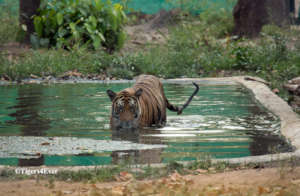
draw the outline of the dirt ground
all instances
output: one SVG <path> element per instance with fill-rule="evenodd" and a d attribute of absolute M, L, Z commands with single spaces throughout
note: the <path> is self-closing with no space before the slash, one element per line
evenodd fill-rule
<path fill-rule="evenodd" d="M 122 181 L 106 183 L 63 182 L 61 181 L 29 180 L 5 181 L 0 179 L 0 195 L 11 196 L 17 195 L 28 196 L 52 196 L 70 195 L 74 196 L 129 195 L 203 195 L 207 196 L 222 195 L 253 195 L 300 196 L 300 167 L 292 168 L 278 167 L 280 168 L 250 169 L 211 174 L 201 171 L 197 174 L 183 176 L 177 173 L 174 173 L 168 177 L 152 180 L 137 181 L 124 171 Z"/>

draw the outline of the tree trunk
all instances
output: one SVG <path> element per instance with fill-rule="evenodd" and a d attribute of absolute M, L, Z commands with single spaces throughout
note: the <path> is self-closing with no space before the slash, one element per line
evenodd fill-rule
<path fill-rule="evenodd" d="M 33 19 L 32 16 L 36 14 L 37 14 L 37 9 L 39 8 L 40 4 L 40 0 L 20 0 L 19 2 L 20 4 L 19 13 L 19 20 L 21 27 L 25 32 L 24 33 L 24 39 L 20 40 L 22 42 L 28 44 L 30 43 L 30 36 L 34 31 Z M 24 28 L 25 26 L 25 30 Z"/>
<path fill-rule="evenodd" d="M 234 29 L 234 34 L 240 36 L 254 37 L 258 36 L 263 26 L 267 24 L 272 24 L 280 26 L 284 26 L 290 23 L 289 15 L 290 9 L 290 0 L 239 0 L 235 7 L 234 6 L 233 14 L 235 26 Z"/>

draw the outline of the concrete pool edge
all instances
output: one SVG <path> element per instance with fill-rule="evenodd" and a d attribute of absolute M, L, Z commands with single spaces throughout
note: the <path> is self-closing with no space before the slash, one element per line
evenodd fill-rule
<path fill-rule="evenodd" d="M 193 81 L 198 82 L 205 80 L 209 81 L 214 81 L 222 83 L 230 82 L 234 82 L 242 85 L 252 92 L 255 99 L 260 103 L 267 109 L 279 117 L 281 124 L 281 132 L 284 137 L 289 140 L 292 146 L 296 148 L 294 152 L 271 154 L 268 155 L 252 156 L 238 158 L 222 159 L 214 159 L 215 162 L 221 161 L 225 161 L 231 163 L 257 163 L 268 162 L 278 160 L 285 160 L 294 157 L 300 158 L 300 118 L 286 102 L 270 90 L 270 89 L 265 83 L 263 79 L 257 77 L 243 76 L 236 76 L 234 77 L 212 78 L 190 78 L 174 79 L 166 80 L 167 82 L 176 83 L 188 83 Z"/>
<path fill-rule="evenodd" d="M 292 109 L 287 103 L 271 91 L 268 86 L 259 81 L 264 81 L 260 78 L 250 77 L 255 79 L 253 80 L 245 80 L 246 76 L 235 76 L 237 77 L 214 78 L 191 78 L 169 79 L 164 80 L 164 82 L 169 83 L 185 84 L 193 82 L 202 82 L 206 83 L 212 82 L 220 84 L 240 84 L 250 90 L 253 94 L 255 99 L 262 104 L 265 108 L 269 110 L 279 117 L 281 121 L 281 131 L 282 135 L 286 137 L 291 143 L 295 148 L 294 152 L 271 154 L 268 155 L 252 156 L 238 158 L 222 159 L 212 159 L 212 162 L 220 162 L 224 161 L 230 163 L 260 163 L 276 161 L 292 159 L 293 157 L 300 158 L 300 118 Z M 56 168 L 59 170 L 74 170 L 94 168 L 99 166 L 40 166 L 43 167 Z M 9 166 L 1 165 L 0 170 L 18 168 L 17 166 Z M 151 164 L 151 166 L 156 167 L 162 167 L 166 165 L 163 163 L 161 164 Z M 186 165 L 190 162 L 185 162 Z M 100 168 L 104 167 L 106 166 L 100 166 Z M 128 82 L 133 82 L 131 81 L 125 81 Z"/>

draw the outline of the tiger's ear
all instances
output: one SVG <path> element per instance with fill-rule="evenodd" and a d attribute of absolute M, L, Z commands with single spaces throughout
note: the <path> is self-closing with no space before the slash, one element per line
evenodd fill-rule
<path fill-rule="evenodd" d="M 136 98 L 137 97 L 140 97 L 143 91 L 143 89 L 139 88 L 135 93 Z"/>
<path fill-rule="evenodd" d="M 110 100 L 113 101 L 116 96 L 116 93 L 111 90 L 108 90 L 106 91 L 108 96 L 109 96 Z"/>

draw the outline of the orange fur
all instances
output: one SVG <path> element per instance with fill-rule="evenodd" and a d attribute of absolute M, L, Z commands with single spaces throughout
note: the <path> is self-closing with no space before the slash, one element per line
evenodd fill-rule
<path fill-rule="evenodd" d="M 122 99 L 122 105 L 124 102 L 124 110 L 129 110 L 130 108 L 128 105 L 130 101 L 136 101 L 139 109 L 139 115 L 138 127 L 162 126 L 165 125 L 166 119 L 166 108 L 172 111 L 176 111 L 179 115 L 184 108 L 188 106 L 193 97 L 198 91 L 198 84 L 192 83 L 196 86 L 196 90 L 183 107 L 180 108 L 169 103 L 164 93 L 163 86 L 161 82 L 157 77 L 150 75 L 140 75 L 133 86 L 129 88 L 127 88 L 116 94 L 111 93 L 112 104 L 113 110 Z M 131 116 L 129 111 L 121 111 L 119 119 L 125 121 L 129 121 L 134 120 L 133 114 Z M 143 92 L 137 96 L 136 94 L 140 88 Z M 115 127 L 114 126 L 111 116 L 111 127 Z"/>

